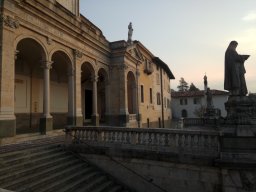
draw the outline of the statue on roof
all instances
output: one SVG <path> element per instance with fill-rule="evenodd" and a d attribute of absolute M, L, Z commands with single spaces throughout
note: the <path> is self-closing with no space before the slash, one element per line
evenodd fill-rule
<path fill-rule="evenodd" d="M 132 42 L 132 36 L 133 32 L 132 23 L 130 22 L 128 26 L 128 39 L 127 41 L 130 45 Z"/>
<path fill-rule="evenodd" d="M 236 96 L 244 96 L 248 93 L 244 73 L 245 75 L 246 71 L 244 66 L 244 62 L 248 59 L 250 55 L 240 55 L 236 52 L 236 48 L 238 44 L 236 41 L 231 41 L 225 53 L 225 72 L 224 89 L 229 91 L 231 95 Z"/>

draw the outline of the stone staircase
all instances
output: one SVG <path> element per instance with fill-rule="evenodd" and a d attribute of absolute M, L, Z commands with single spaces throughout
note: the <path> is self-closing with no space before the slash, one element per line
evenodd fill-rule
<path fill-rule="evenodd" d="M 101 170 L 83 160 L 78 156 L 70 152 L 66 151 L 58 144 L 47 144 L 49 145 L 34 146 L 31 148 L 21 149 L 10 151 L 0 153 L 0 188 L 12 191 L 29 192 L 127 192 L 131 191 Z"/>

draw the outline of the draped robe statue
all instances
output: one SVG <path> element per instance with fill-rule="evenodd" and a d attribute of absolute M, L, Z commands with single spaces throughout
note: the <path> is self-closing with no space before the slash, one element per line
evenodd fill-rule
<path fill-rule="evenodd" d="M 236 52 L 236 48 L 238 44 L 236 41 L 231 41 L 225 53 L 225 74 L 224 85 L 224 89 L 229 91 L 231 95 L 242 96 L 244 96 L 248 93 L 244 74 L 246 73 L 245 66 L 244 68 L 244 63 L 249 57 L 249 55 L 240 55 Z"/>

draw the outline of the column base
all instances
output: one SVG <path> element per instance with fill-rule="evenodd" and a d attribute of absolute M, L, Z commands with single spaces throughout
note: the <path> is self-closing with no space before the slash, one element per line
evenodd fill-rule
<path fill-rule="evenodd" d="M 99 126 L 99 115 L 92 115 L 91 117 L 92 123 L 94 126 Z"/>
<path fill-rule="evenodd" d="M 129 114 L 120 114 L 119 117 L 119 126 L 124 127 L 128 127 L 129 123 Z"/>
<path fill-rule="evenodd" d="M 67 125 L 71 126 L 69 125 L 75 125 L 76 119 L 76 117 L 68 116 L 67 119 Z"/>
<path fill-rule="evenodd" d="M 83 126 L 83 116 L 76 116 L 75 119 L 75 125 L 78 126 Z"/>
<path fill-rule="evenodd" d="M 83 116 L 77 116 L 73 117 L 69 116 L 67 118 L 67 125 L 79 126 L 83 126 Z"/>
<path fill-rule="evenodd" d="M 52 117 L 44 117 L 40 118 L 40 130 L 41 134 L 46 134 L 47 131 L 49 131 L 53 130 L 53 121 Z"/>
<path fill-rule="evenodd" d="M 0 138 L 8 137 L 12 137 L 16 135 L 16 120 L 14 119 L 10 120 L 0 120 Z"/>

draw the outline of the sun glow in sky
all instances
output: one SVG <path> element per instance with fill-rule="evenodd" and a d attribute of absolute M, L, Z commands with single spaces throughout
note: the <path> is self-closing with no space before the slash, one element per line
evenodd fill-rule
<path fill-rule="evenodd" d="M 249 54 L 252 56 L 245 62 L 247 87 L 250 92 L 256 93 L 256 0 L 200 0 L 131 0 L 127 1 L 121 0 L 80 0 L 80 13 L 100 28 L 108 41 L 127 40 L 128 26 L 129 22 L 133 22 L 133 40 L 138 40 L 143 44 L 156 56 L 161 58 L 164 62 L 168 64 L 176 79 L 171 81 L 171 88 L 177 90 L 177 86 L 182 76 L 189 84 L 194 83 L 198 88 L 203 89 L 203 77 L 205 73 L 208 77 L 208 84 L 211 89 L 218 89 L 223 90 L 224 78 L 224 53 L 230 41 L 235 39 L 239 43 L 237 50 L 239 54 Z"/>

